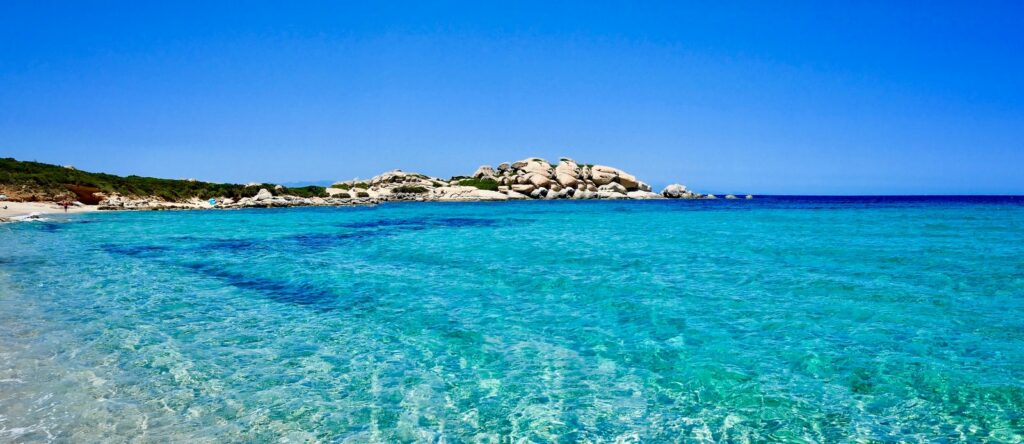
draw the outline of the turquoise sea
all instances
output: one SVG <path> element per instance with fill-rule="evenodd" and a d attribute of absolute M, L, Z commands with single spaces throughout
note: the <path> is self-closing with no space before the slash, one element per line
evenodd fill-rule
<path fill-rule="evenodd" d="M 370 207 L 83 214 L 0 226 L 0 442 L 769 442 L 1023 442 L 1024 434 L 1024 198 L 763 198 L 747 201 L 679 201 L 384 204 Z"/>

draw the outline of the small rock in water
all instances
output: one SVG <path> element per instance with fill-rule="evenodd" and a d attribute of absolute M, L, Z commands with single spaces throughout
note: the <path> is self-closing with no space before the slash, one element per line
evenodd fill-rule
<path fill-rule="evenodd" d="M 687 192 L 686 186 L 679 184 L 671 184 L 664 188 L 661 193 L 664 197 L 673 198 L 680 198 L 684 196 Z"/>

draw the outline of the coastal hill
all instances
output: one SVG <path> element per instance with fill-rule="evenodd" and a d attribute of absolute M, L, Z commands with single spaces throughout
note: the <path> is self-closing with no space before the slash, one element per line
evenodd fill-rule
<path fill-rule="evenodd" d="M 70 166 L 63 166 L 27 161 L 19 161 L 12 158 L 0 158 L 0 194 L 5 194 L 10 201 L 57 201 L 70 200 L 92 205 L 100 204 L 105 198 L 117 195 L 133 199 L 145 198 L 170 202 L 183 202 L 190 199 L 231 198 L 237 199 L 256 195 L 260 187 L 275 188 L 274 184 L 245 185 L 214 183 L 187 179 L 177 180 L 137 176 L 133 175 L 124 177 L 115 175 L 82 171 Z M 323 187 L 288 188 L 284 190 L 289 194 L 306 197 L 327 196 Z"/>
<path fill-rule="evenodd" d="M 97 205 L 102 209 L 153 209 L 329 205 L 365 204 L 386 201 L 484 201 L 546 199 L 646 199 L 669 198 L 701 199 L 714 197 L 693 192 L 678 184 L 669 185 L 659 194 L 652 192 L 651 187 L 631 174 L 614 167 L 579 163 L 565 157 L 554 164 L 538 157 L 499 164 L 496 169 L 488 165 L 480 166 L 473 174 L 446 179 L 398 170 L 383 173 L 367 181 L 338 182 L 330 187 L 286 187 L 269 183 L 229 184 L 206 182 L 190 179 L 166 179 L 137 176 L 120 176 L 82 171 L 72 167 L 0 158 L 0 195 L 11 201 L 72 201 L 84 205 Z"/>

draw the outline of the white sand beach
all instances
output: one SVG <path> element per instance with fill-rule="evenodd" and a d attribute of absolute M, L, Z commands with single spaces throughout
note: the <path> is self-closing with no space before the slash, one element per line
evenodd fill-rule
<path fill-rule="evenodd" d="M 15 218 L 21 216 L 25 216 L 34 213 L 53 214 L 65 212 L 62 206 L 54 202 L 18 202 L 0 201 L 0 218 Z M 76 206 L 72 205 L 67 209 L 67 213 L 77 213 L 97 211 L 97 206 Z"/>

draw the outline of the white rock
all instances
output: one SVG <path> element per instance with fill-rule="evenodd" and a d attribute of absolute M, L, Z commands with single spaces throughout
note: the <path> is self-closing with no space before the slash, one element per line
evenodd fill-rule
<path fill-rule="evenodd" d="M 548 187 L 551 183 L 551 179 L 545 174 L 541 174 L 532 172 L 527 176 L 528 182 L 538 187 Z"/>
<path fill-rule="evenodd" d="M 571 187 L 575 186 L 578 182 L 579 168 L 574 160 L 566 158 L 562 158 L 559 164 L 555 168 L 554 172 L 556 179 L 562 186 Z"/>
<path fill-rule="evenodd" d="M 633 199 L 659 199 L 664 198 L 660 195 L 649 191 L 642 191 L 639 190 L 635 191 L 631 191 L 626 194 L 628 198 Z"/>
<path fill-rule="evenodd" d="M 595 165 L 590 169 L 591 171 L 590 178 L 593 183 L 597 185 L 603 185 L 608 184 L 614 181 L 618 175 L 619 170 L 615 168 L 599 165 Z"/>
<path fill-rule="evenodd" d="M 267 189 L 261 188 L 253 198 L 254 201 L 262 201 L 272 199 L 273 195 Z"/>
<path fill-rule="evenodd" d="M 407 185 L 416 185 L 430 188 L 434 187 L 434 182 L 442 182 L 439 178 L 430 177 L 422 174 L 410 172 L 406 172 L 399 170 L 393 170 L 376 176 L 370 180 L 371 187 L 385 187 Z"/>
<path fill-rule="evenodd" d="M 602 199 L 626 199 L 627 197 L 625 194 L 611 191 L 597 191 L 597 198 Z"/>
<path fill-rule="evenodd" d="M 602 185 L 598 188 L 598 192 L 613 192 L 622 194 L 626 194 L 627 190 L 624 186 L 618 183 L 613 182 L 608 184 Z"/>
<path fill-rule="evenodd" d="M 635 176 L 629 174 L 619 170 L 616 181 L 627 189 L 630 190 L 634 190 L 638 189 L 639 183 Z"/>
<path fill-rule="evenodd" d="M 525 193 L 529 194 L 537 188 L 531 184 L 515 184 L 511 186 L 511 190 L 518 193 Z"/>
<path fill-rule="evenodd" d="M 544 162 L 529 162 L 522 170 L 527 173 L 531 173 L 542 176 L 550 179 L 553 175 L 553 171 L 548 163 Z"/>
<path fill-rule="evenodd" d="M 439 187 L 432 190 L 432 197 L 439 201 L 501 201 L 510 199 L 507 195 L 496 191 L 484 190 L 468 186 L 450 186 L 448 187 Z"/>
<path fill-rule="evenodd" d="M 661 193 L 664 197 L 673 198 L 681 198 L 687 191 L 686 186 L 679 184 L 671 184 L 664 188 Z"/>
<path fill-rule="evenodd" d="M 529 199 L 529 196 L 520 193 L 513 190 L 510 190 L 505 193 L 509 200 L 525 200 Z"/>
<path fill-rule="evenodd" d="M 493 168 L 489 165 L 482 165 L 473 173 L 472 178 L 492 178 L 495 176 L 495 172 Z"/>
<path fill-rule="evenodd" d="M 565 187 L 575 187 L 579 182 L 579 181 L 575 174 L 571 173 L 561 172 L 556 171 L 556 179 L 559 184 Z"/>

